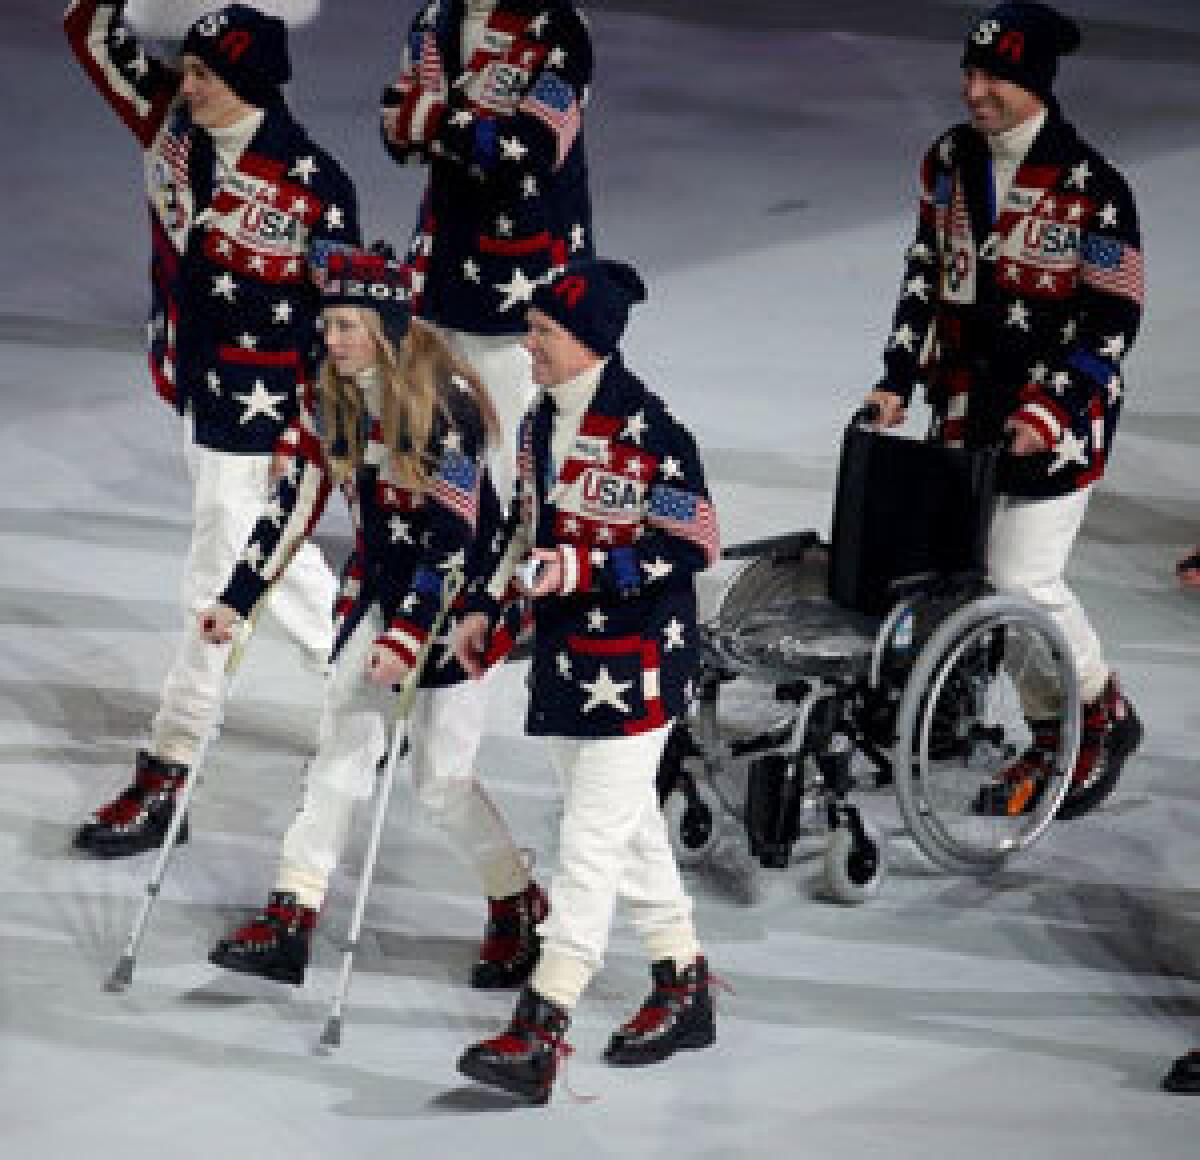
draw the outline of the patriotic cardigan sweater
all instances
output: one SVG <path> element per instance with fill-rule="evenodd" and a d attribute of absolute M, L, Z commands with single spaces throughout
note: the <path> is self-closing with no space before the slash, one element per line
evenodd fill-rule
<path fill-rule="evenodd" d="M 501 522 L 498 498 L 480 462 L 486 451 L 482 420 L 466 388 L 453 384 L 444 390 L 450 419 L 438 416 L 427 449 L 436 465 L 428 493 L 420 493 L 398 486 L 391 472 L 388 451 L 382 440 L 378 414 L 370 414 L 364 465 L 341 487 L 352 514 L 355 547 L 344 569 L 335 608 L 335 657 L 370 607 L 379 604 L 386 628 L 378 642 L 397 652 L 411 667 L 434 625 L 443 597 L 443 586 L 450 570 L 461 570 L 468 579 L 479 574 Z M 292 455 L 220 599 L 245 617 L 286 566 L 300 543 L 311 534 L 325 507 L 332 485 L 320 433 L 320 412 L 306 404 L 280 441 Z M 426 687 L 446 686 L 466 678 L 449 645 L 457 619 L 449 615 L 419 682 Z"/>
<path fill-rule="evenodd" d="M 298 391 L 314 339 L 320 297 L 307 275 L 306 252 L 316 236 L 356 243 L 360 241 L 355 190 L 338 164 L 311 141 L 282 104 L 270 107 L 232 173 L 215 174 L 211 138 L 191 123 L 186 105 L 178 99 L 180 75 L 147 54 L 121 19 L 121 5 L 99 0 L 75 0 L 65 15 L 66 37 L 86 73 L 143 147 L 152 233 L 151 308 L 148 326 L 149 366 L 159 395 L 182 412 L 192 410 L 196 442 L 216 450 L 243 453 L 268 453 L 297 410 Z"/>
<path fill-rule="evenodd" d="M 513 592 L 512 575 L 533 546 L 558 550 L 563 564 L 564 591 L 533 602 L 534 638 L 527 732 L 581 738 L 620 737 L 652 730 L 681 715 L 690 699 L 697 644 L 694 575 L 719 558 L 719 533 L 694 439 L 615 355 L 606 366 L 565 462 L 551 475 L 550 452 L 555 406 L 547 393 L 524 418 L 519 434 L 518 477 L 508 523 L 493 545 L 496 554 L 490 580 L 474 584 L 466 606 L 497 621 Z"/>
<path fill-rule="evenodd" d="M 885 356 L 887 374 L 880 386 L 909 398 L 919 380 L 925 383 L 941 439 L 953 445 L 978 446 L 998 441 L 1010 415 L 1033 425 L 1050 450 L 1027 457 L 1003 457 L 999 483 L 1009 493 L 1034 497 L 1063 495 L 1099 480 L 1105 469 L 1121 409 L 1124 386 L 1121 364 L 1138 334 L 1143 302 L 1143 265 L 1134 199 L 1125 180 L 1053 108 L 1016 174 L 1004 204 L 995 208 L 990 155 L 985 138 L 966 124 L 953 128 L 934 145 L 923 160 L 918 230 L 907 256 L 903 286 Z"/>
<path fill-rule="evenodd" d="M 482 45 L 467 62 L 462 59 L 463 0 L 433 0 L 416 17 L 407 38 L 403 71 L 383 95 L 382 130 L 385 146 L 396 162 L 428 164 L 430 175 L 407 258 L 414 268 L 414 302 L 421 316 L 447 328 L 480 334 L 523 334 L 524 311 L 538 282 L 573 256 L 592 256 L 592 225 L 581 117 L 592 73 L 592 46 L 585 26 L 569 0 L 500 0 L 489 16 Z"/>

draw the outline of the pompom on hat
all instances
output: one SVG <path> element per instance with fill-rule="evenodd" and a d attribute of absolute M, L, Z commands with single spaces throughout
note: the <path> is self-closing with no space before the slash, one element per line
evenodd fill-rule
<path fill-rule="evenodd" d="M 627 325 L 631 307 L 646 300 L 646 288 L 636 270 L 626 262 L 597 258 L 571 261 L 554 278 L 539 284 L 532 297 L 531 305 L 558 323 L 597 355 L 608 356 L 616 350 Z"/>
<path fill-rule="evenodd" d="M 1081 41 L 1080 29 L 1075 22 L 1049 5 L 1031 0 L 1010 0 L 994 7 L 976 20 L 968 34 L 961 62 L 963 68 L 977 68 L 991 76 L 1014 83 L 1046 101 L 1050 101 L 1060 58 L 1077 50 Z"/>

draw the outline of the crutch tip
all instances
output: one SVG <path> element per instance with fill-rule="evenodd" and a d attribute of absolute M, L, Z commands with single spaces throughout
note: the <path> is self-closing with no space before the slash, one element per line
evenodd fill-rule
<path fill-rule="evenodd" d="M 335 1048 L 341 1046 L 342 1036 L 342 1021 L 340 1016 L 331 1016 L 327 1021 L 320 1039 L 320 1046 L 324 1048 Z"/>
<path fill-rule="evenodd" d="M 133 982 L 134 959 L 131 955 L 126 954 L 121 958 L 104 984 L 104 990 L 111 993 L 121 993 Z"/>

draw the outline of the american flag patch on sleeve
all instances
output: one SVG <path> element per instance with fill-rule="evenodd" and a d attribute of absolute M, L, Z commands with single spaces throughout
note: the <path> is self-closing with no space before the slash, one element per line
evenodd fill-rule
<path fill-rule="evenodd" d="M 479 481 L 479 468 L 474 461 L 458 451 L 449 451 L 442 457 L 430 491 L 431 499 L 467 523 L 474 531 L 478 515 Z"/>
<path fill-rule="evenodd" d="M 553 73 L 543 72 L 522 103 L 522 109 L 548 126 L 554 135 L 556 146 L 556 167 L 561 166 L 571 149 L 581 127 L 581 116 L 574 92 L 570 85 Z"/>
<path fill-rule="evenodd" d="M 650 524 L 700 547 L 704 553 L 706 565 L 712 565 L 720 555 L 719 532 L 715 512 L 710 502 L 703 497 L 690 492 L 660 485 L 653 488 L 651 492 L 647 519 Z"/>
<path fill-rule="evenodd" d="M 1084 284 L 1106 293 L 1117 294 L 1142 304 L 1144 295 L 1144 270 L 1142 252 L 1136 247 L 1118 240 L 1088 234 L 1083 240 L 1082 251 L 1081 279 Z"/>

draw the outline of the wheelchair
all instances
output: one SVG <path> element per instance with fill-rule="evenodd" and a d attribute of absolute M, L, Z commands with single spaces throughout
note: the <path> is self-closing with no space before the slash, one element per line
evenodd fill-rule
<path fill-rule="evenodd" d="M 995 872 L 1045 834 L 1068 790 L 1080 740 L 1081 716 L 1078 677 L 1066 641 L 1054 621 L 1024 598 L 998 593 L 986 582 L 985 557 L 999 449 L 968 450 L 876 432 L 869 407 L 853 416 L 843 438 L 830 543 L 809 530 L 732 547 L 722 557 L 719 592 L 701 612 L 701 660 L 688 713 L 676 723 L 658 770 L 658 789 L 676 859 L 684 868 L 704 864 L 733 822 L 744 830 L 751 857 L 766 868 L 785 869 L 801 833 L 825 831 L 825 891 L 839 902 L 861 903 L 879 892 L 889 861 L 884 833 L 851 800 L 858 789 L 893 787 L 906 832 L 929 862 L 949 873 L 979 875 Z M 1054 699 L 1063 725 L 1035 783 L 1015 783 L 1013 772 L 1032 741 L 1023 706 L 1031 696 Z"/>

